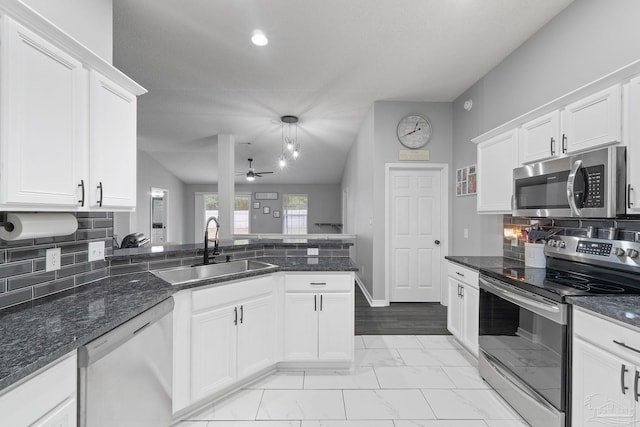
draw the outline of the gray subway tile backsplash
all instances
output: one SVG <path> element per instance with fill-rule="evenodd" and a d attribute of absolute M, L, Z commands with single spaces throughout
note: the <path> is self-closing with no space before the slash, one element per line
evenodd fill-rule
<path fill-rule="evenodd" d="M 76 213 L 79 229 L 72 235 L 14 241 L 0 241 L 0 308 L 6 307 L 59 292 L 109 276 L 109 261 L 87 262 L 88 241 L 105 241 L 107 253 L 111 254 L 111 239 L 107 237 L 112 234 L 113 222 L 113 214 L 105 212 L 90 213 Z M 44 271 L 46 264 L 45 258 L 47 249 L 59 247 L 62 253 L 60 270 L 49 272 Z"/>

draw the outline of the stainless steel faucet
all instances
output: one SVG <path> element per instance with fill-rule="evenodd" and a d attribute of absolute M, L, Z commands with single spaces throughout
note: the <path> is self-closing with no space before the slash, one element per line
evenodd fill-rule
<path fill-rule="evenodd" d="M 213 216 L 208 218 L 205 227 L 204 241 L 204 245 L 203 264 L 209 264 L 208 235 L 208 231 L 210 222 L 214 221 L 216 225 L 216 231 L 214 241 L 214 249 L 213 256 L 219 255 L 219 241 L 218 237 L 220 225 L 216 217 Z"/>

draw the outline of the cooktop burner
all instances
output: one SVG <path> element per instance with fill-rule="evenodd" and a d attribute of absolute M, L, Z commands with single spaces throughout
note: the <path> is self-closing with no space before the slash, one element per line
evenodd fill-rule
<path fill-rule="evenodd" d="M 521 267 L 506 267 L 492 270 L 517 282 L 519 286 L 530 287 L 531 291 L 551 296 L 556 295 L 562 299 L 568 296 L 601 295 L 606 294 L 640 294 L 640 275 L 581 263 L 555 259 L 550 261 L 546 269 Z"/>

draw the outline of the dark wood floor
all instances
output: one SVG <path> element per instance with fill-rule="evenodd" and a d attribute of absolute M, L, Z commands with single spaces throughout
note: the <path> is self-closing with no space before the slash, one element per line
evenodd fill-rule
<path fill-rule="evenodd" d="M 355 335 L 450 335 L 446 327 L 446 307 L 438 303 L 392 303 L 387 307 L 370 307 L 360 288 L 356 284 L 355 303 Z"/>

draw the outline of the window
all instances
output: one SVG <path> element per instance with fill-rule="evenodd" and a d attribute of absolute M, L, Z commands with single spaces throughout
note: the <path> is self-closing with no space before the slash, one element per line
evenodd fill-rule
<path fill-rule="evenodd" d="M 307 234 L 308 201 L 308 195 L 285 194 L 283 197 L 283 211 L 284 215 L 283 222 L 283 234 Z"/>
<path fill-rule="evenodd" d="M 235 194 L 234 217 L 234 234 L 249 234 L 250 230 L 249 216 L 250 196 L 249 194 Z M 204 219 L 205 223 L 212 215 L 218 218 L 219 212 L 219 202 L 217 194 L 206 194 L 204 197 L 204 208 L 205 212 Z M 212 237 L 215 232 L 215 223 L 212 222 L 209 226 L 209 233 Z"/>

